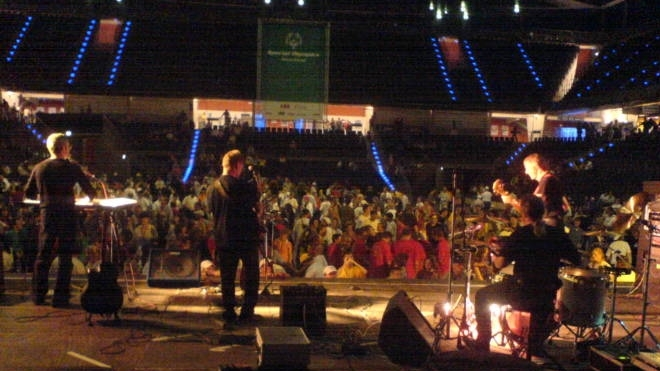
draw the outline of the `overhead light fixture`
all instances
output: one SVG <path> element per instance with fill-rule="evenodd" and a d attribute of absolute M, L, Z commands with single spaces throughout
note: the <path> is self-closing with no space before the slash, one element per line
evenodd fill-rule
<path fill-rule="evenodd" d="M 270 5 L 271 4 L 271 0 L 264 0 L 264 4 L 266 5 Z"/>
<path fill-rule="evenodd" d="M 435 16 L 436 20 L 441 20 L 443 17 L 443 11 L 439 8 L 438 8 L 435 13 Z"/>
<path fill-rule="evenodd" d="M 519 14 L 520 12 L 520 4 L 519 0 L 516 0 L 514 4 L 513 10 L 514 14 Z"/>
<path fill-rule="evenodd" d="M 431 0 L 429 3 L 429 9 L 430 11 L 434 11 L 435 7 L 435 5 L 433 1 L 434 0 Z"/>
<path fill-rule="evenodd" d="M 302 7 L 303 6 L 305 5 L 305 1 L 303 0 L 298 0 L 298 5 Z"/>

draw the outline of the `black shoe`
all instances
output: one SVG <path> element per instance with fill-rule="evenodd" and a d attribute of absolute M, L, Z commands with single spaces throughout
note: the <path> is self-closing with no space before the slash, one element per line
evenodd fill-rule
<path fill-rule="evenodd" d="M 254 310 L 252 309 L 242 309 L 240 314 L 239 317 L 239 321 L 248 321 L 253 319 L 254 315 Z"/>
<path fill-rule="evenodd" d="M 237 316 L 234 310 L 225 310 L 222 314 L 222 319 L 226 322 L 234 322 L 237 320 Z"/>
<path fill-rule="evenodd" d="M 63 309 L 67 309 L 71 307 L 71 305 L 69 302 L 69 301 L 58 300 L 54 300 L 52 304 L 53 309 L 54 308 Z"/>
<path fill-rule="evenodd" d="M 32 298 L 33 303 L 38 306 L 42 306 L 46 305 L 46 302 L 45 297 L 39 296 L 37 296 Z"/>

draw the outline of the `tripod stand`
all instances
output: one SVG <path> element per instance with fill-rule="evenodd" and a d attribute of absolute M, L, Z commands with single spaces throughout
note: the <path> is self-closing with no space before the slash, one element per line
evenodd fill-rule
<path fill-rule="evenodd" d="M 270 296 L 269 286 L 273 283 L 274 279 L 273 257 L 274 255 L 274 244 L 275 222 L 269 218 L 264 218 L 263 222 L 264 226 L 263 233 L 264 231 L 263 246 L 260 251 L 264 259 L 263 273 L 265 278 L 270 276 L 270 278 L 266 283 L 260 293 L 261 296 Z M 270 223 L 270 228 L 267 227 Z"/>
<path fill-rule="evenodd" d="M 607 321 L 603 328 L 604 333 L 607 333 L 607 343 L 611 343 L 612 341 L 614 325 L 615 321 L 623 328 L 627 335 L 631 333 L 623 321 L 615 317 L 617 282 L 618 277 L 621 275 L 630 273 L 630 269 L 622 268 L 611 268 L 607 267 L 605 268 L 601 268 L 602 271 L 613 277 L 613 281 L 611 293 L 611 302 L 609 314 L 607 317 Z"/>
<path fill-rule="evenodd" d="M 645 334 L 647 333 L 652 340 L 656 350 L 660 350 L 660 345 L 657 339 L 646 324 L 647 310 L 648 305 L 650 304 L 648 300 L 648 288 L 651 262 L 656 260 L 651 257 L 652 238 L 649 238 L 649 246 L 644 259 L 644 267 L 642 291 L 642 309 L 641 322 L 640 326 L 615 343 L 617 345 L 628 345 L 628 348 L 633 348 L 632 350 L 638 351 L 645 348 L 644 341 Z M 642 224 L 648 227 L 651 234 L 660 231 L 657 227 L 648 221 L 643 220 Z M 635 336 L 639 331 L 640 337 L 639 342 L 635 342 Z"/>

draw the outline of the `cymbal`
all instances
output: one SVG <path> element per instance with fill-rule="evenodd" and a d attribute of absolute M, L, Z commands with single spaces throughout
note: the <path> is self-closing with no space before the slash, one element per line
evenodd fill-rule
<path fill-rule="evenodd" d="M 482 218 L 481 216 L 469 216 L 471 217 L 466 217 L 464 218 L 465 222 L 475 222 L 483 219 Z"/>
<path fill-rule="evenodd" d="M 507 220 L 502 218 L 491 216 L 487 216 L 487 219 L 496 223 L 504 224 L 508 224 L 510 222 Z"/>
<path fill-rule="evenodd" d="M 487 246 L 488 244 L 487 242 L 479 240 L 468 240 L 467 243 L 468 246 Z"/>
<path fill-rule="evenodd" d="M 586 231 L 584 234 L 584 236 L 589 236 L 587 237 L 596 236 L 601 236 L 605 235 L 606 231 L 605 229 L 600 229 L 598 230 Z"/>
<path fill-rule="evenodd" d="M 637 220 L 641 218 L 645 206 L 649 199 L 649 195 L 645 192 L 641 192 L 632 196 L 617 212 L 617 219 L 612 227 L 612 231 L 620 234 L 633 226 Z"/>
<path fill-rule="evenodd" d="M 649 196 L 646 192 L 640 192 L 630 197 L 628 201 L 619 209 L 619 213 L 628 214 L 635 214 L 639 216 L 642 212 L 647 202 L 648 202 Z"/>

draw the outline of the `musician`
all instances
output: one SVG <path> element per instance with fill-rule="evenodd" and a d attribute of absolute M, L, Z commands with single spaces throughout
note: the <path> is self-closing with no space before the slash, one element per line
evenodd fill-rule
<path fill-rule="evenodd" d="M 59 257 L 59 267 L 52 302 L 53 307 L 60 308 L 69 306 L 71 277 L 73 266 L 72 257 L 75 247 L 75 241 L 77 222 L 77 213 L 75 209 L 75 200 L 74 187 L 77 182 L 84 192 L 92 200 L 95 196 L 95 191 L 90 182 L 89 175 L 78 163 L 71 161 L 71 143 L 64 133 L 53 133 L 47 139 L 46 145 L 50 154 L 49 158 L 35 165 L 31 173 L 25 188 L 25 198 L 30 199 L 40 199 L 40 218 L 37 256 L 33 272 L 32 287 L 32 300 L 37 305 L 44 305 L 48 287 L 48 276 L 51 265 L 55 257 Z"/>
<path fill-rule="evenodd" d="M 519 200 L 524 224 L 518 228 L 507 238 L 494 237 L 492 249 L 493 263 L 497 268 L 501 268 L 515 261 L 512 277 L 485 287 L 476 292 L 475 303 L 478 337 L 474 345 L 477 350 L 488 351 L 491 338 L 491 321 L 490 304 L 510 304 L 514 308 L 532 312 L 532 321 L 530 325 L 529 348 L 532 355 L 541 355 L 543 342 L 549 333 L 545 331 L 545 323 L 553 311 L 556 291 L 562 285 L 557 273 L 563 260 L 578 264 L 580 258 L 576 250 L 562 229 L 545 223 L 543 219 L 544 212 L 543 201 L 534 195 L 526 195 Z"/>
<path fill-rule="evenodd" d="M 222 175 L 214 181 L 210 188 L 207 201 L 214 218 L 214 234 L 216 246 L 216 260 L 219 264 L 221 275 L 221 288 L 224 311 L 222 315 L 225 322 L 248 321 L 253 318 L 258 297 L 259 277 L 259 196 L 257 184 L 253 175 L 244 170 L 245 166 L 245 157 L 239 150 L 231 150 L 222 157 Z M 236 315 L 235 279 L 239 260 L 243 262 L 244 284 L 244 302 L 239 316 Z"/>
<path fill-rule="evenodd" d="M 532 180 L 537 182 L 537 186 L 532 193 L 543 200 L 545 211 L 544 219 L 546 223 L 555 226 L 563 226 L 563 216 L 565 215 L 568 204 L 564 196 L 563 189 L 560 181 L 555 174 L 551 172 L 548 161 L 538 153 L 532 153 L 523 160 L 524 173 Z M 513 194 L 503 189 L 502 182 L 498 178 L 493 185 L 494 191 L 497 187 L 496 193 L 500 194 L 504 203 L 510 204 L 519 210 L 520 207 L 519 202 Z"/>

